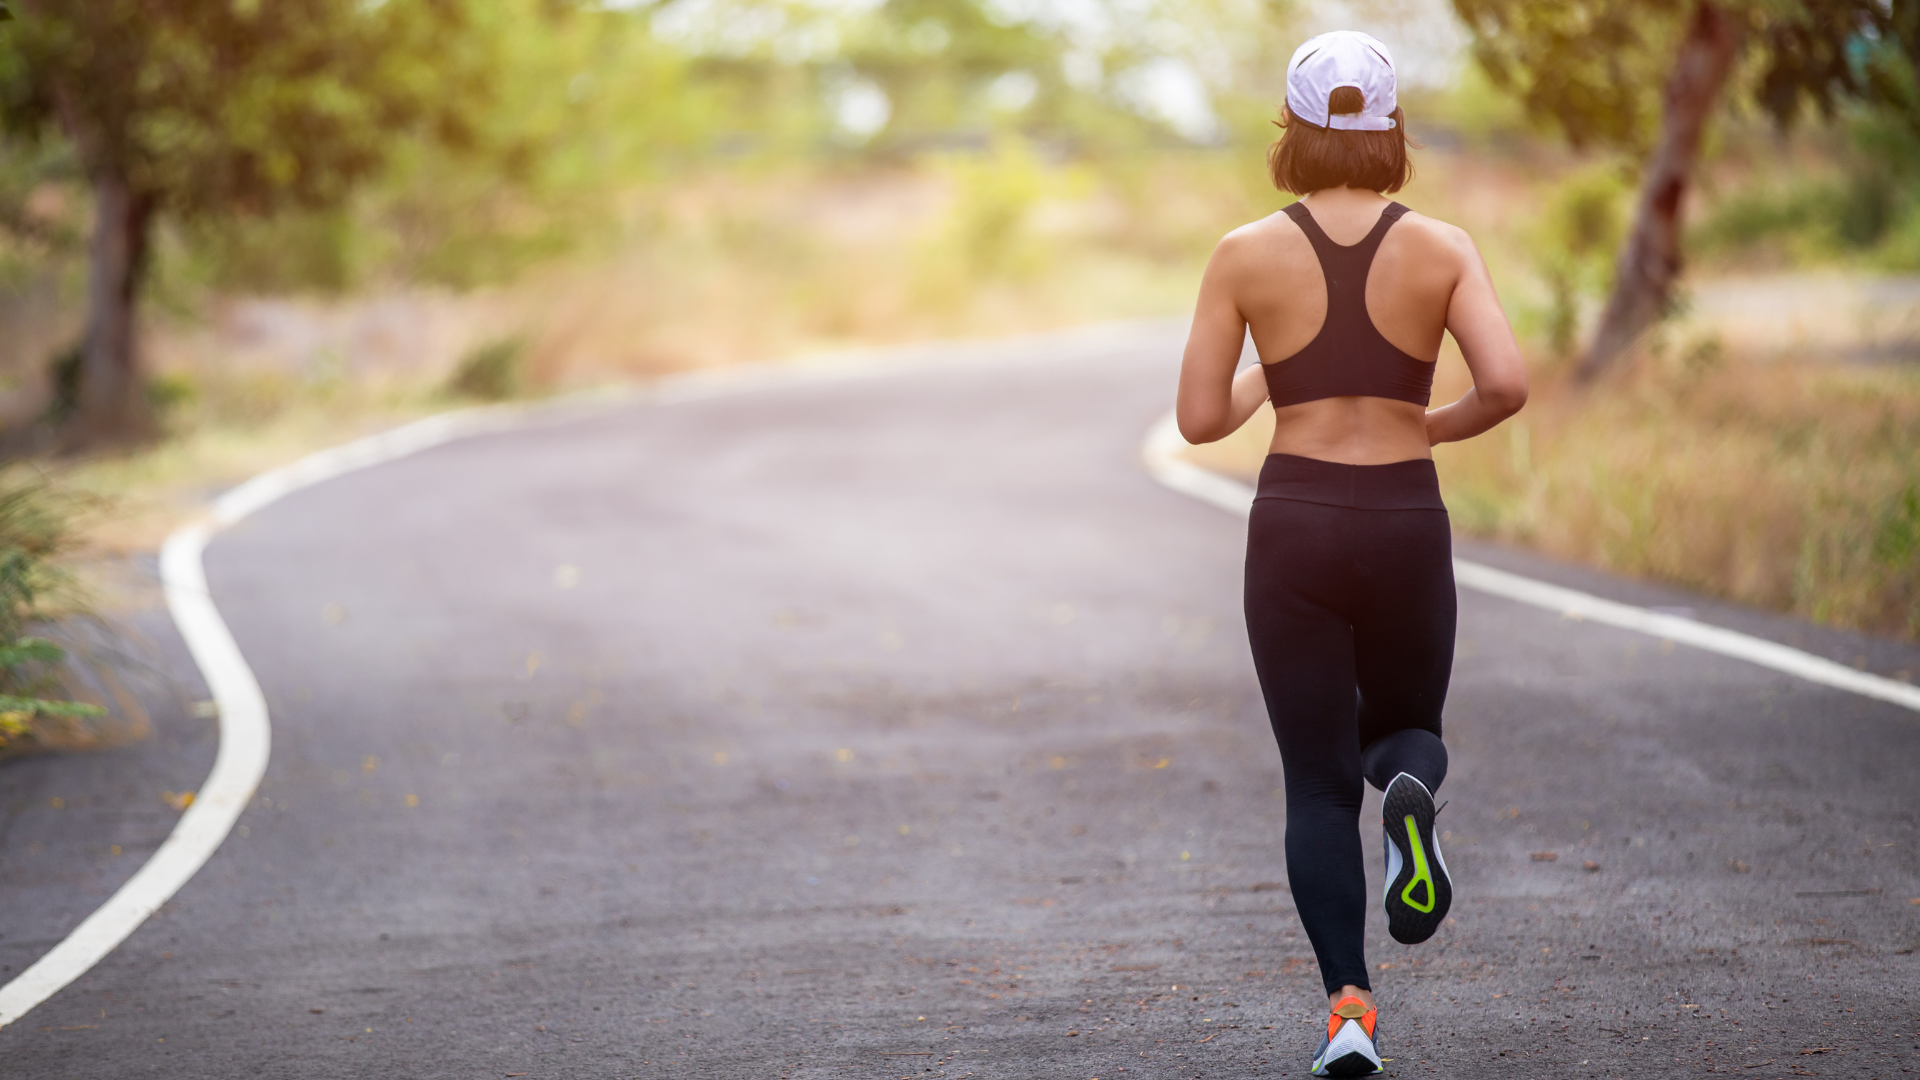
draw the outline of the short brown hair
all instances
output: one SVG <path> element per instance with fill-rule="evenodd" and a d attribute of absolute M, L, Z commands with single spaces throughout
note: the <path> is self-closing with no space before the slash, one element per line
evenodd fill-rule
<path fill-rule="evenodd" d="M 1283 105 L 1283 119 L 1275 122 L 1284 133 L 1268 150 L 1268 165 L 1275 187 L 1301 196 L 1324 188 L 1349 187 L 1368 189 L 1383 193 L 1399 191 L 1412 177 L 1403 109 L 1396 108 L 1391 115 L 1396 125 L 1387 131 L 1347 130 L 1321 127 L 1301 119 Z M 1329 95 L 1329 112 L 1334 115 L 1358 114 L 1365 106 L 1358 87 L 1336 87 Z"/>

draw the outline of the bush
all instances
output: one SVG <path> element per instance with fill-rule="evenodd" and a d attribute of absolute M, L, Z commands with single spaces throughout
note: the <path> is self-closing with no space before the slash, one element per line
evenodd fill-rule
<path fill-rule="evenodd" d="M 1916 265 L 1913 238 L 1920 215 L 1920 139 L 1901 123 L 1883 116 L 1869 114 L 1853 117 L 1848 129 L 1850 145 L 1827 168 L 1817 171 L 1781 171 L 1771 166 L 1756 171 L 1755 181 L 1717 201 L 1689 236 L 1691 249 L 1725 264 L 1751 268 L 1757 255 L 1774 263 L 1809 264 L 1856 259 L 1891 269 L 1912 269 Z"/>
<path fill-rule="evenodd" d="M 160 373 L 149 379 L 145 390 L 149 405 L 157 415 L 166 417 L 194 403 L 200 397 L 197 383 L 189 373 Z"/>
<path fill-rule="evenodd" d="M 1568 356 L 1577 345 L 1582 309 L 1605 294 L 1612 284 L 1615 257 L 1625 234 L 1628 187 L 1618 167 L 1598 165 L 1575 173 L 1555 187 L 1533 232 L 1537 267 L 1551 297 L 1546 322 L 1548 345 L 1557 356 Z"/>
<path fill-rule="evenodd" d="M 76 723 L 107 715 L 101 705 L 70 700 L 79 683 L 67 666 L 68 652 L 49 640 L 29 634 L 30 629 L 47 624 L 57 616 L 85 614 L 74 602 L 72 583 L 55 562 L 71 545 L 66 508 L 41 480 L 0 479 L 0 756 L 53 745 L 73 743 Z"/>
<path fill-rule="evenodd" d="M 490 401 L 508 400 L 522 392 L 525 343 L 524 337 L 511 336 L 487 341 L 467 351 L 461 359 L 446 384 L 448 392 L 458 396 Z"/>

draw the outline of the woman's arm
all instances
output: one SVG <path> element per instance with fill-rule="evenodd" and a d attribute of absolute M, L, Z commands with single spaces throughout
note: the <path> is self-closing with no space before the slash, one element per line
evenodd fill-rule
<path fill-rule="evenodd" d="M 1487 267 L 1471 239 L 1463 232 L 1458 232 L 1459 252 L 1463 261 L 1462 276 L 1450 303 L 1446 325 L 1459 346 L 1474 380 L 1474 387 L 1458 401 L 1427 412 L 1427 432 L 1430 445 L 1467 439 L 1483 433 L 1519 411 L 1526 402 L 1528 394 L 1525 365 L 1510 326 L 1499 303 Z"/>
<path fill-rule="evenodd" d="M 1264 373 L 1257 365 L 1236 374 L 1248 325 L 1233 299 L 1232 281 L 1239 242 L 1230 234 L 1217 248 L 1204 274 L 1181 370 L 1175 416 L 1182 436 L 1195 445 L 1215 441 L 1234 432 L 1268 399 Z"/>

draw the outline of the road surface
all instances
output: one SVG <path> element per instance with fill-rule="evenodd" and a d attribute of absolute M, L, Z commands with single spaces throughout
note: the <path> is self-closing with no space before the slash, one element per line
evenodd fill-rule
<path fill-rule="evenodd" d="M 1303 1075 L 1325 1006 L 1286 888 L 1279 762 L 1257 693 L 1238 609 L 1243 523 L 1153 483 L 1138 464 L 1141 434 L 1167 407 L 1178 349 L 1155 331 L 1095 347 L 1034 345 L 832 380 L 775 379 L 715 397 L 636 404 L 448 445 L 299 492 L 215 539 L 205 558 L 214 595 L 270 700 L 275 750 L 257 798 L 213 860 L 157 915 L 89 973 L 0 1034 L 5 1077 L 1146 1078 Z M 1441 820 L 1458 898 L 1447 927 L 1419 949 L 1392 944 L 1378 911 L 1368 928 L 1394 1076 L 1895 1076 L 1920 1066 L 1920 715 L 1726 659 L 1465 592 L 1447 734 L 1453 757 Z M 19 761 L 0 768 L 0 980 L 43 954 L 153 850 L 174 818 L 159 796 L 205 777 L 214 731 L 177 704 L 159 708 L 157 738 L 111 755 Z M 1920 649 L 1855 639 L 1485 548 L 1474 556 L 1638 602 L 1680 603 L 1884 669 L 1920 668 Z M 189 700 L 201 693 L 178 642 L 149 621 Z"/>

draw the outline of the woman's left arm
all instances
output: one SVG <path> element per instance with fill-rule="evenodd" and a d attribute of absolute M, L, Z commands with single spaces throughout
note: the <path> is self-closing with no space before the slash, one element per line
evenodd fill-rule
<path fill-rule="evenodd" d="M 1430 445 L 1464 440 L 1484 433 L 1519 411 L 1528 399 L 1528 383 L 1525 363 L 1484 262 L 1472 240 L 1463 231 L 1452 229 L 1456 257 L 1460 260 L 1460 277 L 1450 301 L 1446 326 L 1460 348 L 1475 385 L 1459 400 L 1426 413 L 1426 428 Z"/>
<path fill-rule="evenodd" d="M 1232 283 L 1239 241 L 1231 233 L 1216 249 L 1204 274 L 1181 370 L 1175 415 L 1181 435 L 1191 444 L 1211 443 L 1236 431 L 1268 398 L 1263 370 L 1256 365 L 1236 373 L 1248 325 L 1234 301 Z"/>

